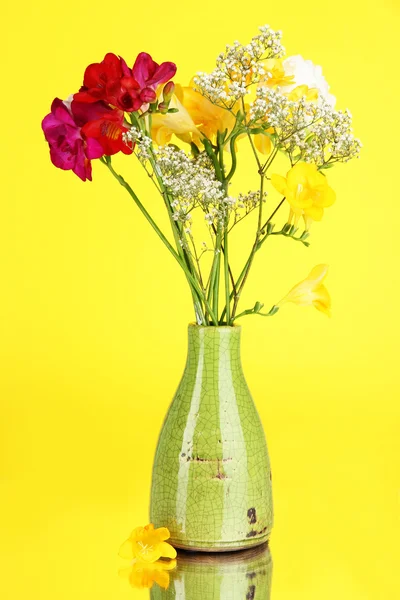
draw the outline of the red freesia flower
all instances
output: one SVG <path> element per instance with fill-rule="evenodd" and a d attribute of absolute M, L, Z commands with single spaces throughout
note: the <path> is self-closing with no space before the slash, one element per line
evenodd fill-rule
<path fill-rule="evenodd" d="M 139 53 L 132 70 L 128 67 L 124 59 L 113 54 L 109 53 L 104 58 L 102 62 L 89 65 L 85 71 L 83 85 L 80 91 L 74 95 L 74 99 L 80 102 L 91 103 L 102 100 L 124 111 L 130 112 L 138 110 L 144 105 L 155 101 L 156 97 L 155 89 L 159 84 L 164 83 L 171 79 L 176 74 L 176 65 L 171 62 L 165 62 L 160 65 L 154 61 L 148 53 Z"/>
<path fill-rule="evenodd" d="M 74 99 L 80 102 L 92 103 L 101 100 L 106 100 L 108 95 L 107 87 L 112 83 L 121 79 L 123 75 L 121 59 L 114 54 L 108 52 L 105 56 L 102 62 L 90 64 L 86 69 L 84 75 L 83 86 L 79 92 L 74 95 Z"/>
<path fill-rule="evenodd" d="M 86 139 L 93 139 L 100 143 L 103 149 L 105 155 L 110 156 L 120 151 L 126 154 L 132 154 L 132 149 L 126 145 L 122 138 L 122 134 L 129 130 L 124 124 L 124 114 L 122 110 L 111 108 L 102 102 L 89 103 L 83 103 L 73 100 L 71 104 L 72 113 L 76 121 L 81 127 L 82 133 Z"/>

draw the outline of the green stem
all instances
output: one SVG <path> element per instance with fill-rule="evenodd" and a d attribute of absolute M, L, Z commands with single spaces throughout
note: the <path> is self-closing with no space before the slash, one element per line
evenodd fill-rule
<path fill-rule="evenodd" d="M 260 174 L 260 199 L 258 219 L 257 225 L 257 229 L 255 241 L 252 248 L 242 280 L 239 286 L 237 286 L 237 293 L 235 297 L 232 312 L 232 320 L 234 320 L 241 293 L 246 282 L 257 251 L 262 229 L 261 227 L 262 221 L 263 204 L 264 186 L 264 174 Z"/>
<path fill-rule="evenodd" d="M 228 229 L 226 223 L 224 233 L 224 268 L 225 290 L 226 314 L 226 322 L 229 327 L 230 324 L 230 299 L 229 270 L 228 247 Z"/>
<path fill-rule="evenodd" d="M 164 185 L 161 175 L 158 170 L 156 160 L 151 146 L 149 160 L 160 187 L 160 191 L 164 201 L 168 214 L 170 223 L 178 253 L 185 262 L 188 269 L 193 276 L 197 278 L 202 289 L 203 289 L 201 278 L 197 272 L 191 260 L 190 253 L 180 244 L 180 239 L 184 237 L 182 227 L 178 222 L 174 221 L 172 214 L 172 209 L 169 195 Z M 207 318 L 204 312 L 201 298 L 193 288 L 188 280 L 191 290 L 196 317 L 196 321 L 200 320 L 205 326 L 207 323 Z M 133 112 L 131 115 L 131 121 L 133 125 L 138 126 L 143 133 L 151 138 L 152 116 L 149 112 L 147 117 L 148 123 L 148 131 L 146 130 L 145 123 L 136 119 Z"/>
<path fill-rule="evenodd" d="M 258 315 L 268 317 L 274 316 L 278 311 L 279 309 L 280 308 L 274 305 L 269 312 L 270 313 L 263 313 L 259 311 L 255 312 L 254 309 L 248 309 L 237 315 L 235 320 L 243 316 L 252 314 L 254 315 Z"/>
<path fill-rule="evenodd" d="M 233 290 L 230 296 L 230 300 L 237 296 L 237 289 L 241 282 L 248 268 L 250 257 L 249 257 L 246 262 L 236 282 L 236 289 Z M 284 202 L 286 198 L 284 196 L 282 199 L 261 228 L 262 232 L 278 211 Z M 260 249 L 262 245 L 268 236 L 266 236 L 260 240 L 257 245 L 256 252 Z M 226 313 L 226 306 L 221 316 L 222 321 Z"/>
<path fill-rule="evenodd" d="M 203 298 L 204 303 L 208 311 L 213 322 L 217 326 L 218 322 L 201 289 L 198 283 L 191 273 L 188 269 L 187 266 L 154 221 L 131 187 L 124 179 L 124 178 L 115 171 L 111 164 L 109 156 L 108 159 L 100 159 L 102 163 L 106 165 L 110 171 L 117 180 L 128 192 L 141 212 L 178 263 L 182 268 L 185 273 L 190 284 L 198 295 Z"/>

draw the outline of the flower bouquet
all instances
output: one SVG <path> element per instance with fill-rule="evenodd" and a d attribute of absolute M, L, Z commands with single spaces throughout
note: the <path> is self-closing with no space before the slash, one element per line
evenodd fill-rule
<path fill-rule="evenodd" d="M 332 167 L 358 156 L 361 144 L 353 135 L 350 111 L 335 111 L 335 101 L 319 67 L 299 56 L 285 58 L 280 33 L 264 25 L 246 46 L 236 42 L 218 55 L 215 68 L 211 73 L 198 72 L 187 87 L 172 82 L 177 70 L 173 62 L 156 63 L 145 51 L 138 55 L 131 69 L 123 58 L 111 53 L 85 69 L 82 88 L 67 100 L 55 99 L 42 125 L 54 166 L 72 171 L 84 181 L 92 179 L 91 161 L 98 158 L 128 194 L 178 264 L 188 284 L 193 302 L 195 322 L 189 326 L 189 347 L 186 368 L 161 432 L 154 464 L 151 509 L 152 523 L 168 527 L 173 546 L 202 550 L 231 550 L 259 544 L 268 539 L 272 525 L 272 502 L 269 461 L 263 430 L 240 366 L 240 327 L 236 322 L 249 314 L 272 318 L 286 302 L 312 306 L 329 315 L 331 299 L 323 282 L 327 272 L 327 265 L 319 265 L 268 310 L 259 300 L 249 307 L 241 306 L 242 293 L 257 255 L 270 237 L 281 236 L 308 247 L 311 227 L 335 201 L 335 194 L 328 182 L 327 173 Z M 163 231 L 151 214 L 152 203 L 141 200 L 129 182 L 113 167 L 112 156 L 119 152 L 134 156 L 148 175 L 169 218 L 170 232 Z M 240 158 L 247 150 L 253 157 L 258 189 L 233 195 L 231 191 Z M 243 249 L 243 261 L 239 268 L 231 264 L 231 248 L 242 242 L 235 233 L 244 219 L 253 219 L 254 231 L 252 247 Z M 276 206 L 270 205 L 267 188 L 276 189 L 282 197 Z M 277 172 L 275 160 L 279 154 L 286 158 L 285 172 Z M 282 226 L 275 226 L 283 211 L 285 216 Z"/>

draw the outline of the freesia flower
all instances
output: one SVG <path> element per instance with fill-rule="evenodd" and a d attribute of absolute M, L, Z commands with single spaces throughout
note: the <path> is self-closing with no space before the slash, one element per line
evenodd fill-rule
<path fill-rule="evenodd" d="M 78 93 L 74 94 L 74 99 L 79 102 L 92 103 L 101 100 L 108 101 L 109 97 L 115 95 L 115 85 L 118 81 L 119 85 L 124 76 L 128 78 L 132 75 L 124 60 L 112 53 L 107 53 L 104 58 L 100 63 L 92 63 L 86 69 L 84 74 L 83 85 Z M 120 89 L 120 101 L 123 97 L 124 89 Z M 136 90 L 140 85 L 136 84 Z M 117 100 L 116 105 L 120 103 Z"/>
<path fill-rule="evenodd" d="M 261 80 L 260 85 L 268 85 L 268 87 L 282 87 L 292 85 L 294 82 L 294 75 L 292 74 L 286 73 L 283 63 L 283 60 L 279 58 L 271 58 L 264 61 L 263 66 L 265 74 Z"/>
<path fill-rule="evenodd" d="M 153 563 L 163 557 L 174 559 L 177 555 L 176 550 L 169 544 L 165 540 L 169 539 L 170 533 L 168 529 L 164 527 L 155 529 L 153 523 L 146 526 L 134 529 L 131 535 L 122 545 L 118 554 L 123 558 L 135 558 L 148 563 Z"/>
<path fill-rule="evenodd" d="M 53 163 L 56 167 L 65 170 L 71 170 L 84 181 L 92 179 L 91 174 L 91 159 L 99 158 L 104 155 L 104 149 L 98 140 L 85 136 L 71 113 L 61 99 L 55 98 L 51 107 L 51 113 L 46 116 L 42 122 L 42 128 L 46 139 L 50 147 L 50 156 Z"/>
<path fill-rule="evenodd" d="M 318 89 L 314 88 L 310 88 L 304 84 L 296 87 L 291 91 L 287 95 L 290 101 L 297 101 L 304 97 L 308 101 L 316 101 L 318 98 Z"/>
<path fill-rule="evenodd" d="M 227 130 L 229 135 L 235 124 L 235 118 L 231 112 L 212 103 L 208 99 L 198 92 L 193 89 L 194 82 L 192 80 L 189 86 L 182 89 L 183 95 L 182 102 L 198 128 L 206 137 L 213 141 L 216 139 L 217 132 L 223 132 Z M 235 112 L 235 106 L 232 110 Z"/>
<path fill-rule="evenodd" d="M 290 291 L 276 306 L 279 308 L 284 304 L 288 302 L 294 303 L 298 305 L 307 306 L 313 305 L 318 310 L 330 316 L 331 302 L 330 296 L 328 291 L 323 283 L 328 271 L 328 265 L 321 264 L 314 267 L 305 279 L 293 287 Z"/>
<path fill-rule="evenodd" d="M 324 208 L 332 205 L 335 201 L 336 197 L 335 193 L 328 184 L 326 177 L 319 172 L 315 164 L 299 162 L 288 172 L 286 178 L 280 175 L 274 174 L 271 177 L 271 182 L 277 191 L 284 195 L 289 203 L 294 214 L 298 216 L 303 216 L 306 224 L 307 229 L 311 221 L 317 221 L 321 220 L 324 212 Z"/>
<path fill-rule="evenodd" d="M 172 97 L 169 104 L 169 108 L 176 109 L 177 112 L 162 114 L 155 113 L 152 117 L 152 130 L 151 132 L 153 140 L 159 145 L 165 145 L 169 143 L 173 134 L 183 141 L 188 143 L 199 138 L 200 134 L 194 121 L 183 103 L 184 93 L 181 86 L 175 85 L 175 92 Z"/>
<path fill-rule="evenodd" d="M 112 109 L 103 102 L 89 103 L 83 103 L 73 100 L 71 104 L 71 110 L 77 124 L 81 125 L 83 135 L 87 138 L 96 139 L 101 145 L 103 149 L 103 154 L 110 156 L 120 151 L 126 154 L 132 154 L 132 149 L 123 140 L 123 133 L 127 132 L 129 129 L 125 124 L 123 111 L 116 108 Z"/>
<path fill-rule="evenodd" d="M 160 64 L 156 63 L 149 54 L 142 52 L 137 57 L 134 65 L 132 69 L 132 75 L 139 85 L 141 90 L 141 95 L 145 102 L 153 102 L 156 98 L 155 90 L 160 84 L 168 82 L 176 73 L 177 68 L 175 64 L 171 62 L 164 62 Z"/>
<path fill-rule="evenodd" d="M 189 86 L 183 87 L 176 84 L 175 93 L 170 104 L 170 108 L 176 108 L 178 112 L 161 115 L 157 114 L 153 116 L 153 138 L 160 146 L 169 142 L 173 134 L 183 141 L 190 143 L 193 139 L 196 143 L 203 135 L 215 142 L 217 132 L 231 131 L 235 123 L 235 118 L 231 112 L 213 104 L 201 94 L 195 91 L 191 86 L 193 82 Z"/>
<path fill-rule="evenodd" d="M 175 569 L 177 564 L 176 560 L 169 560 L 167 561 L 162 560 L 152 563 L 147 563 L 140 561 L 135 561 L 129 569 L 121 569 L 118 574 L 122 577 L 128 577 L 131 587 L 138 589 L 151 589 L 155 583 L 164 589 L 168 589 L 170 582 L 170 577 L 169 572 Z"/>
<path fill-rule="evenodd" d="M 128 67 L 124 59 L 111 53 L 106 54 L 102 62 L 89 65 L 85 71 L 83 85 L 80 91 L 74 95 L 74 99 L 80 102 L 90 103 L 102 100 L 124 111 L 130 112 L 138 110 L 156 99 L 155 89 L 159 84 L 167 82 L 175 75 L 176 65 L 171 62 L 165 62 L 160 65 L 154 61 L 149 54 L 143 52 L 138 55 L 132 70 Z"/>

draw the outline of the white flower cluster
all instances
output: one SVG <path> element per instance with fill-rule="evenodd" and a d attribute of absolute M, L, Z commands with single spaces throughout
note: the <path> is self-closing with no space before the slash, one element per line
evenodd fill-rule
<path fill-rule="evenodd" d="M 142 133 L 139 129 L 133 126 L 130 130 L 122 134 L 122 138 L 125 143 L 132 148 L 142 164 L 144 164 L 149 160 L 150 156 L 150 150 L 152 143 L 152 139 Z"/>
<path fill-rule="evenodd" d="M 347 162 L 353 158 L 358 158 L 362 145 L 359 139 L 355 138 L 353 134 L 352 123 L 352 116 L 349 110 L 337 112 L 333 111 L 318 122 L 313 125 L 311 135 L 307 140 L 302 159 L 308 162 L 313 162 L 319 165 L 323 165 L 327 163 L 342 162 Z"/>
<path fill-rule="evenodd" d="M 222 185 L 216 178 L 212 164 L 206 154 L 202 153 L 194 159 L 184 151 L 173 146 L 161 146 L 154 150 L 156 161 L 156 166 L 159 170 L 164 185 L 167 191 L 173 198 L 171 205 L 174 210 L 173 219 L 184 224 L 186 229 L 186 233 L 190 233 L 191 211 L 200 206 L 207 216 L 210 210 L 218 209 L 224 199 L 224 191 Z"/>
<path fill-rule="evenodd" d="M 318 103 L 301 98 L 297 100 L 291 100 L 279 91 L 264 87 L 259 87 L 256 93 L 256 100 L 250 105 L 250 125 L 254 127 L 262 126 L 266 129 L 273 128 L 276 143 L 280 149 L 288 153 L 294 161 L 303 160 L 322 166 L 329 161 L 339 162 L 345 162 L 358 155 L 361 147 L 359 140 L 355 139 L 352 132 L 350 111 L 335 111 L 326 99 L 320 98 Z"/>
<path fill-rule="evenodd" d="M 281 43 L 281 32 L 272 30 L 269 25 L 260 27 L 260 34 L 252 38 L 249 44 L 243 45 L 236 41 L 231 45 L 227 45 L 225 51 L 218 56 L 215 70 L 210 73 L 199 72 L 194 80 L 196 90 L 215 104 L 232 109 L 233 105 L 248 93 L 249 86 L 260 81 L 265 72 L 261 61 L 270 58 L 281 57 L 284 53 L 284 49 Z"/>

